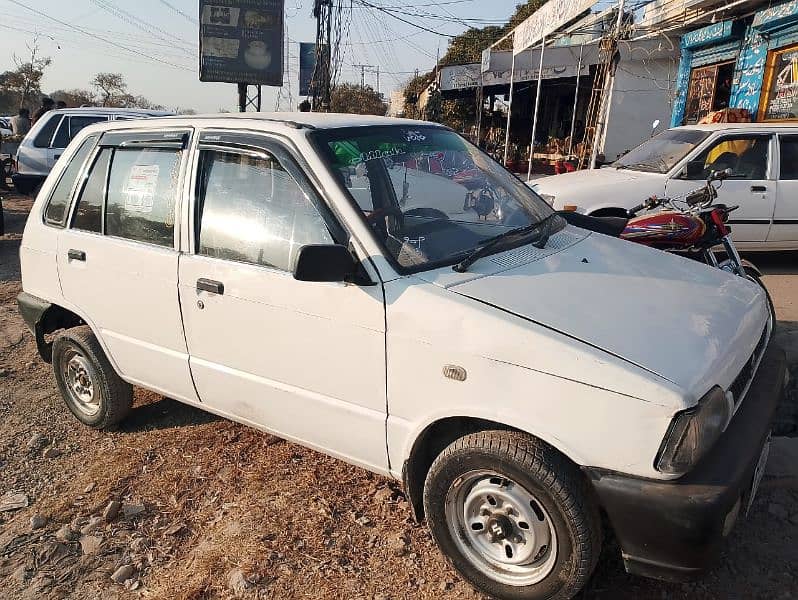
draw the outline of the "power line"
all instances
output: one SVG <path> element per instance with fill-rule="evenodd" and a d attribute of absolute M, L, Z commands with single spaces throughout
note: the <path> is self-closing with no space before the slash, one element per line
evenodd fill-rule
<path fill-rule="evenodd" d="M 43 17 L 77 31 L 86 36 L 91 38 L 100 40 L 110 45 L 121 49 L 134 55 L 142 56 L 151 60 L 177 69 L 191 71 L 191 68 L 181 65 L 144 53 L 113 41 L 98 34 L 94 33 L 90 33 L 77 26 L 61 20 L 24 4 L 18 0 L 8 0 L 9 2 Z"/>
<path fill-rule="evenodd" d="M 159 0 L 161 3 L 171 9 L 172 11 L 181 16 L 190 22 L 195 25 L 200 25 L 199 20 L 187 14 L 167 1 L 168 0 Z"/>
<path fill-rule="evenodd" d="M 416 28 L 438 36 L 451 38 L 457 36 L 442 33 L 418 24 L 414 23 L 395 14 L 390 10 L 380 6 L 372 4 L 364 0 L 354 0 L 364 6 L 384 13 L 406 24 Z"/>

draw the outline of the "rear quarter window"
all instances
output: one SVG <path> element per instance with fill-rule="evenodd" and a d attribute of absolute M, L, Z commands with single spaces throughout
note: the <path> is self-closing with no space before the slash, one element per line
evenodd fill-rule
<path fill-rule="evenodd" d="M 49 199 L 44 216 L 45 222 L 51 225 L 63 227 L 65 223 L 72 194 L 76 181 L 82 170 L 83 166 L 99 139 L 99 135 L 91 135 L 84 140 L 77 152 L 71 157 L 68 165 L 64 170 Z"/>
<path fill-rule="evenodd" d="M 56 129 L 62 119 L 62 115 L 45 114 L 42 118 L 47 120 L 40 131 L 36 135 L 33 142 L 33 145 L 38 148 L 48 148 L 52 139 Z"/>

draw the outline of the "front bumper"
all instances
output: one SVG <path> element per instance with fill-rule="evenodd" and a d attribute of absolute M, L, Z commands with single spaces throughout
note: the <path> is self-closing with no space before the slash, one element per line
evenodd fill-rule
<path fill-rule="evenodd" d="M 593 468 L 585 469 L 621 545 L 626 570 L 630 573 L 673 581 L 689 580 L 713 565 L 719 555 L 724 537 L 728 534 L 739 511 L 744 513 L 762 450 L 769 437 L 772 418 L 783 395 L 786 365 L 784 352 L 771 340 L 745 398 L 727 429 L 712 449 L 691 472 L 674 481 L 662 481 L 637 478 Z"/>

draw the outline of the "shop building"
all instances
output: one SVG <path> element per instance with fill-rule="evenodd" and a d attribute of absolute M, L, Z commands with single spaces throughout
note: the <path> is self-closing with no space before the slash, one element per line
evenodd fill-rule
<path fill-rule="evenodd" d="M 711 112 L 725 108 L 747 109 L 752 121 L 766 122 L 798 120 L 798 0 L 794 0 L 762 9 L 742 17 L 723 20 L 686 33 L 681 38 L 681 56 L 671 126 L 696 123 Z"/>

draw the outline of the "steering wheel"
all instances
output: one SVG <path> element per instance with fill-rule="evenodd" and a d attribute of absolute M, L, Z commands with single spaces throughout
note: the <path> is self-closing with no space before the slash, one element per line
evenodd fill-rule
<path fill-rule="evenodd" d="M 396 235 L 400 234 L 404 228 L 404 214 L 401 209 L 392 205 L 377 209 L 366 215 L 366 219 L 372 226 L 386 234 L 390 233 Z"/>

